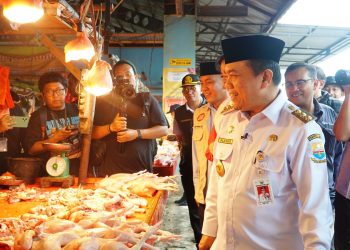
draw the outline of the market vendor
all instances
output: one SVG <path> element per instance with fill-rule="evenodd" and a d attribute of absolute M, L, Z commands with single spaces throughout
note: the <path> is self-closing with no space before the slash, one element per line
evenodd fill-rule
<path fill-rule="evenodd" d="M 27 129 L 25 138 L 24 147 L 27 153 L 32 156 L 37 156 L 46 160 L 50 155 L 48 151 L 43 147 L 43 143 L 70 143 L 74 146 L 72 150 L 69 154 L 70 162 L 70 173 L 78 176 L 79 168 L 79 159 L 78 161 L 80 146 L 80 135 L 78 131 L 79 119 L 77 106 L 75 105 L 65 103 L 65 99 L 67 91 L 67 81 L 59 72 L 47 72 L 40 77 L 38 84 L 39 89 L 42 95 L 44 104 L 32 114 Z"/>
<path fill-rule="evenodd" d="M 95 166 L 95 173 L 99 176 L 104 176 L 119 173 L 131 173 L 146 169 L 152 173 L 153 160 L 156 153 L 155 139 L 167 135 L 168 129 L 168 124 L 164 114 L 156 99 L 151 95 L 149 91 L 138 78 L 136 68 L 131 62 L 125 60 L 121 60 L 113 66 L 113 73 L 116 80 L 116 84 L 112 92 L 104 96 L 97 98 L 96 103 L 94 123 L 92 134 L 93 139 L 101 139 L 100 143 L 104 144 L 105 151 L 99 154 L 102 158 L 100 166 Z"/>

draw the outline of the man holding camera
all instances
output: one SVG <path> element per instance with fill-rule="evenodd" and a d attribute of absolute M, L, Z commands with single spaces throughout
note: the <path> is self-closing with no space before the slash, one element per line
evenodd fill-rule
<path fill-rule="evenodd" d="M 344 151 L 336 186 L 335 207 L 335 221 L 334 230 L 335 228 L 334 240 L 335 250 L 346 250 L 350 249 L 350 85 L 342 85 L 345 94 L 345 98 L 338 117 L 334 125 L 334 131 L 335 135 L 338 140 L 346 142 L 345 150 Z"/>
<path fill-rule="evenodd" d="M 105 146 L 105 150 L 102 154 L 103 159 L 97 170 L 97 176 L 103 176 L 119 173 L 134 173 L 145 169 L 152 172 L 153 159 L 156 153 L 156 148 L 155 139 L 166 135 L 168 130 L 168 123 L 156 99 L 147 90 L 138 78 L 135 66 L 131 62 L 124 60 L 120 60 L 113 66 L 113 73 L 116 80 L 116 85 L 111 93 L 101 97 L 97 98 L 93 131 L 92 132 L 92 139 L 100 139 Z"/>

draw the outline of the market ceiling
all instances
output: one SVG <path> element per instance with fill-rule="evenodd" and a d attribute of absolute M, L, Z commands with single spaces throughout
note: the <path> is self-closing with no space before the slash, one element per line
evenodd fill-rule
<path fill-rule="evenodd" d="M 210 60 L 215 60 L 221 53 L 220 40 L 227 38 L 237 36 L 255 34 L 269 34 L 284 40 L 286 44 L 281 61 L 282 68 L 294 62 L 304 61 L 310 63 L 315 63 L 329 56 L 346 48 L 350 45 L 350 28 L 339 28 L 315 26 L 285 25 L 277 24 L 277 20 L 285 13 L 296 0 L 166 0 L 94 0 L 95 11 L 105 8 L 109 3 L 113 11 L 110 16 L 110 20 L 104 28 L 103 33 L 107 38 L 109 47 L 161 47 L 163 43 L 163 15 L 197 15 L 196 40 L 196 59 L 197 63 Z M 48 0 L 49 3 L 67 3 L 78 12 L 83 0 Z M 7 28 L 0 22 L 0 45 L 4 43 L 9 32 Z M 61 39 L 57 34 L 53 39 L 59 44 Z"/>

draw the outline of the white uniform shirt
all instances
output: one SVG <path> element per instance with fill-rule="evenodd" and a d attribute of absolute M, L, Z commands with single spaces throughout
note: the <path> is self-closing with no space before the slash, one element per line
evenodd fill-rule
<path fill-rule="evenodd" d="M 320 127 L 313 121 L 305 123 L 292 114 L 292 110 L 299 109 L 280 94 L 267 108 L 249 120 L 243 112 L 230 110 L 223 114 L 219 127 L 214 153 L 214 160 L 206 200 L 205 218 L 202 233 L 216 238 L 211 249 L 250 250 L 272 249 L 276 250 L 329 249 L 332 237 L 331 228 L 333 220 L 328 192 L 327 167 L 323 148 L 324 139 Z M 272 199 L 272 204 L 258 205 L 259 201 L 255 183 L 257 179 L 268 180 L 271 188 L 269 192 Z M 218 174 L 216 166 L 219 161 L 224 165 L 225 173 L 222 177 Z M 263 157 L 257 158 L 257 154 L 261 150 Z"/>

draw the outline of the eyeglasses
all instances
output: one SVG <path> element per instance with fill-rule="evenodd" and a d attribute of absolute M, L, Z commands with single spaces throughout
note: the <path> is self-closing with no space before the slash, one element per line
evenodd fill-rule
<path fill-rule="evenodd" d="M 314 79 L 302 79 L 295 81 L 295 83 L 290 82 L 286 82 L 285 85 L 286 89 L 290 89 L 294 88 L 295 84 L 297 87 L 298 88 L 303 88 L 306 84 L 307 82 L 311 80 L 316 80 Z"/>
<path fill-rule="evenodd" d="M 45 91 L 45 93 L 46 95 L 51 96 L 58 95 L 56 96 L 61 96 L 65 94 L 65 90 L 64 88 L 62 89 L 51 90 Z"/>
<path fill-rule="evenodd" d="M 196 91 L 196 86 L 185 86 L 184 88 L 183 86 L 182 92 L 185 93 L 189 93 L 190 91 L 194 91 L 192 92 Z"/>

